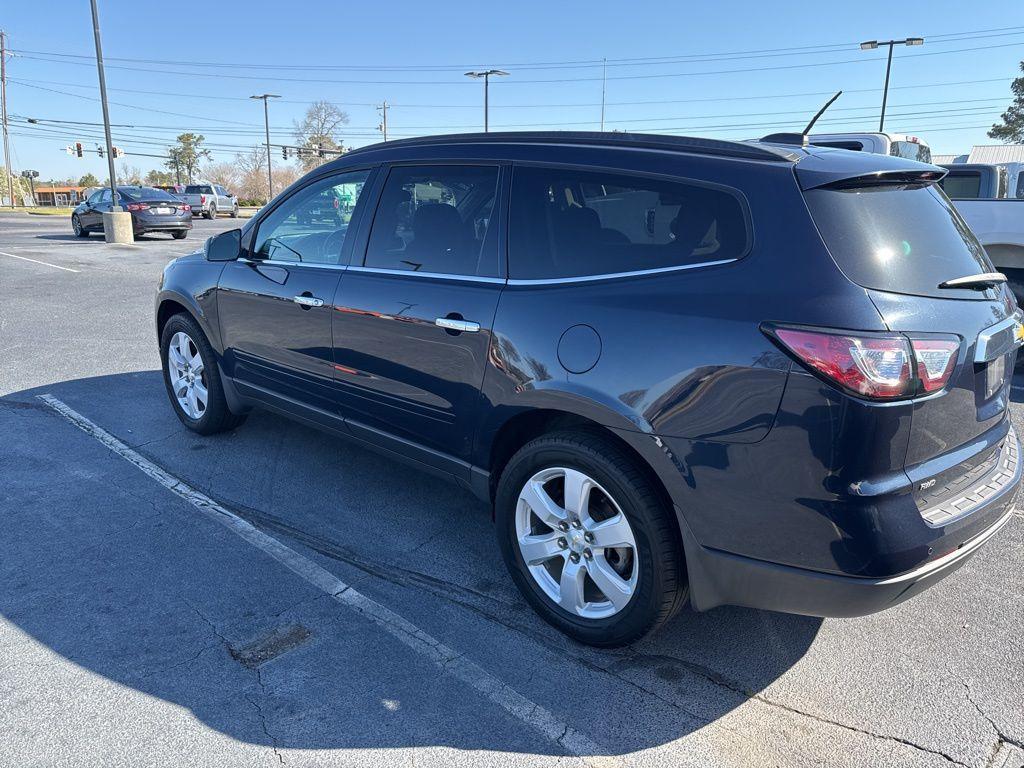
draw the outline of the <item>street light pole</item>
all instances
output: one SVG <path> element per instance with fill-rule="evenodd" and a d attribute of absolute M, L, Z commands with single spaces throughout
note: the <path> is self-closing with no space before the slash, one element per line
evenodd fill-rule
<path fill-rule="evenodd" d="M 889 86 L 891 68 L 893 56 L 893 50 L 895 45 L 919 46 L 924 44 L 924 38 L 915 37 L 901 40 L 877 41 L 867 41 L 860 44 L 861 50 L 871 50 L 876 49 L 881 46 L 888 46 L 888 54 L 879 126 L 879 132 L 884 131 L 884 121 L 887 102 L 887 94 Z"/>
<path fill-rule="evenodd" d="M 91 8 L 94 31 L 94 35 L 102 109 L 109 177 L 111 193 L 112 213 L 121 211 L 116 186 L 116 180 L 106 90 L 99 21 L 96 0 L 91 0 Z"/>
<path fill-rule="evenodd" d="M 508 72 L 496 69 L 491 69 L 484 71 L 473 71 L 464 73 L 466 76 L 474 78 L 484 78 L 484 132 L 489 132 L 489 76 L 508 76 Z"/>
<path fill-rule="evenodd" d="M 0 29 L 0 121 L 2 121 L 2 129 L 4 152 L 5 171 L 7 175 L 7 184 L 10 206 L 14 209 L 15 203 L 12 178 L 13 171 L 10 165 L 8 122 L 6 106 L 6 59 L 7 55 L 6 46 L 6 33 Z"/>
<path fill-rule="evenodd" d="M 269 129 L 268 98 L 280 98 L 279 95 L 265 93 L 261 95 L 254 95 L 249 98 L 254 99 L 258 99 L 262 100 L 264 104 L 265 122 L 266 150 L 268 181 L 268 203 L 273 197 L 273 188 L 271 166 L 271 157 Z"/>

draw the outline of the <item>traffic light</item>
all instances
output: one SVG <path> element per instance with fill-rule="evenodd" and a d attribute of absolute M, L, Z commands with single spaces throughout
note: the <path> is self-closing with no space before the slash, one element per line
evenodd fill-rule
<path fill-rule="evenodd" d="M 117 159 L 124 155 L 124 151 L 114 145 L 112 148 L 112 154 L 113 158 Z"/>
<path fill-rule="evenodd" d="M 83 146 L 81 142 L 76 142 L 74 146 L 75 148 L 75 153 L 79 159 L 83 157 Z"/>
<path fill-rule="evenodd" d="M 104 149 L 98 145 L 96 150 L 99 157 L 102 158 L 104 157 Z"/>
<path fill-rule="evenodd" d="M 287 161 L 289 158 L 288 147 L 283 145 L 282 150 L 282 156 L 283 160 Z"/>
<path fill-rule="evenodd" d="M 318 144 L 317 147 L 317 155 L 320 159 L 325 157 L 325 152 L 322 146 Z"/>

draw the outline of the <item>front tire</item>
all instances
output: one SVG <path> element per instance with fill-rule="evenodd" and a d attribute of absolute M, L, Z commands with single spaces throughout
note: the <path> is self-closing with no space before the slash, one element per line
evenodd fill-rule
<path fill-rule="evenodd" d="M 233 207 L 231 214 L 230 213 L 231 218 L 238 218 L 239 214 L 239 208 L 237 204 Z"/>
<path fill-rule="evenodd" d="M 245 416 L 232 413 L 228 408 L 214 352 L 205 335 L 193 318 L 186 314 L 176 314 L 168 320 L 161 334 L 160 348 L 165 385 L 173 410 L 185 426 L 199 434 L 208 435 L 236 428 L 245 420 Z"/>
<path fill-rule="evenodd" d="M 89 232 L 82 225 L 80 219 L 77 214 L 72 215 L 72 225 L 74 233 L 77 237 L 84 238 L 89 236 Z"/>
<path fill-rule="evenodd" d="M 602 647 L 613 647 L 631 643 L 658 628 L 678 611 L 688 595 L 681 541 L 672 510 L 642 468 L 615 442 L 595 432 L 557 432 L 531 441 L 517 452 L 503 470 L 496 493 L 496 529 L 505 564 L 526 601 L 549 623 L 579 642 Z"/>

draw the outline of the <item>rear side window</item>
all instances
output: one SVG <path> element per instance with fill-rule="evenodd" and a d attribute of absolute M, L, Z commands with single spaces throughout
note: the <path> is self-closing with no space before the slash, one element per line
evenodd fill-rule
<path fill-rule="evenodd" d="M 953 199 L 972 199 L 981 197 L 981 174 L 977 172 L 951 172 L 939 182 L 948 196 Z"/>
<path fill-rule="evenodd" d="M 498 168 L 493 166 L 398 166 L 391 170 L 381 196 L 373 223 L 364 264 L 370 268 L 452 275 L 494 277 L 499 275 L 496 229 L 491 222 L 498 181 Z"/>
<path fill-rule="evenodd" d="M 511 197 L 509 241 L 510 277 L 517 279 L 549 279 L 597 276 L 736 259 L 745 254 L 750 238 L 745 211 L 736 195 L 716 188 L 609 172 L 527 166 L 515 168 Z"/>
<path fill-rule="evenodd" d="M 853 281 L 866 288 L 905 294 L 951 298 L 987 298 L 981 291 L 939 289 L 938 285 L 946 280 L 995 270 L 981 245 L 945 196 L 931 185 L 908 185 L 903 184 L 840 188 L 820 188 L 804 192 L 810 211 L 831 254 L 845 274 Z"/>
<path fill-rule="evenodd" d="M 185 194 L 213 194 L 213 191 L 211 187 L 207 185 L 188 185 L 185 189 Z"/>

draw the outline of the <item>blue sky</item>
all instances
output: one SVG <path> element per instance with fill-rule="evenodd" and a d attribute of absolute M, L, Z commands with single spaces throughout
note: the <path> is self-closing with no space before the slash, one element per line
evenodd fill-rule
<path fill-rule="evenodd" d="M 390 136 L 478 130 L 482 128 L 482 84 L 462 76 L 469 68 L 502 67 L 512 74 L 491 83 L 491 129 L 599 129 L 603 58 L 607 59 L 605 127 L 741 139 L 785 129 L 799 129 L 833 90 L 846 91 L 821 124 L 830 130 L 875 130 L 885 69 L 885 50 L 860 52 L 859 40 L 924 36 L 924 47 L 896 49 L 886 129 L 922 135 L 936 152 L 966 152 L 974 143 L 991 143 L 984 132 L 1009 103 L 1009 84 L 1024 56 L 1024 4 L 1018 0 L 984 0 L 980 2 L 745 2 L 541 2 L 347 3 L 215 2 L 202 4 L 99 0 L 112 123 L 133 126 L 114 129 L 114 143 L 137 155 L 126 158 L 144 171 L 162 162 L 140 154 L 161 154 L 179 131 L 203 132 L 218 162 L 262 141 L 262 107 L 248 95 L 270 91 L 283 97 L 271 105 L 272 142 L 294 143 L 290 127 L 311 100 L 327 99 L 351 115 L 345 142 L 353 147 L 378 140 L 376 103 L 388 100 Z M 35 168 L 44 176 L 106 175 L 105 162 L 97 157 L 71 158 L 60 149 L 77 138 L 95 147 L 101 118 L 88 0 L 13 0 L 0 9 L 0 21 L 17 56 L 7 61 L 14 169 Z M 38 128 L 24 122 L 28 118 L 70 121 Z"/>

